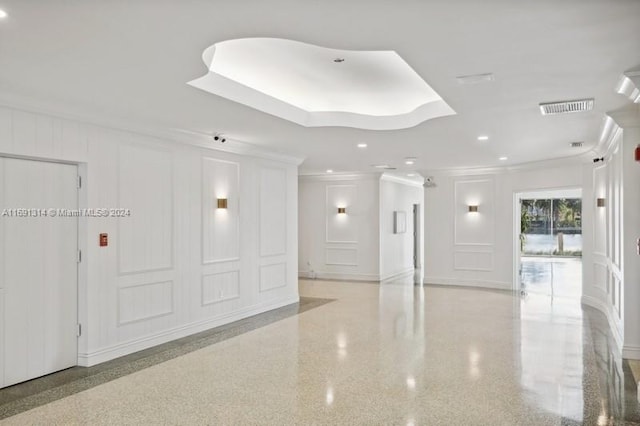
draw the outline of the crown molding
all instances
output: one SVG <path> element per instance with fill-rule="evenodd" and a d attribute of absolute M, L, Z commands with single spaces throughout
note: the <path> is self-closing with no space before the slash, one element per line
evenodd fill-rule
<path fill-rule="evenodd" d="M 299 166 L 305 158 L 268 150 L 246 142 L 227 137 L 227 142 L 223 144 L 212 145 L 212 136 L 194 131 L 189 134 L 155 125 L 142 124 L 133 120 L 104 116 L 85 111 L 77 107 L 54 103 L 49 101 L 43 101 L 14 94 L 2 93 L 0 97 L 0 106 L 32 113 L 41 114 L 78 122 L 84 124 L 147 136 L 167 141 L 195 146 L 206 149 L 277 161 Z"/>
<path fill-rule="evenodd" d="M 391 174 L 383 173 L 379 180 L 382 180 L 401 184 L 415 187 L 422 188 L 424 183 L 424 178 L 421 176 L 414 179 L 409 178 L 395 175 Z"/>
<path fill-rule="evenodd" d="M 373 172 L 371 173 L 343 173 L 321 174 L 299 174 L 298 178 L 301 181 L 345 181 L 368 180 L 380 180 L 382 173 Z"/>
<path fill-rule="evenodd" d="M 626 97 L 636 104 L 640 103 L 640 70 L 626 71 L 620 78 L 615 88 L 616 92 Z"/>
<path fill-rule="evenodd" d="M 593 150 L 574 156 L 529 162 L 512 165 L 496 167 L 476 167 L 440 169 L 430 169 L 420 173 L 426 176 L 432 175 L 449 176 L 462 176 L 477 175 L 496 174 L 513 172 L 556 168 L 579 165 L 590 162 L 593 154 Z"/>

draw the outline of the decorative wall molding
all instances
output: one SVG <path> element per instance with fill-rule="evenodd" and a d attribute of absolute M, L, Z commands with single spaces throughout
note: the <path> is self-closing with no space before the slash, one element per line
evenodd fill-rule
<path fill-rule="evenodd" d="M 326 235 L 325 242 L 328 244 L 358 244 L 358 224 L 355 220 L 355 216 L 353 210 L 357 208 L 358 198 L 358 187 L 354 184 L 343 184 L 341 185 L 327 185 L 325 188 L 326 193 L 325 210 L 325 221 Z M 334 229 L 338 219 L 345 221 L 349 221 L 349 226 L 344 228 L 353 234 L 354 239 L 342 239 L 332 238 L 337 231 Z M 337 212 L 336 197 L 340 202 L 340 198 L 344 199 L 345 206 L 347 209 L 345 217 L 338 217 Z M 336 210 L 332 212 L 333 207 Z"/>
<path fill-rule="evenodd" d="M 175 210 L 174 163 L 171 156 L 171 151 L 160 147 L 151 146 L 140 144 L 122 144 L 118 146 L 117 183 L 117 207 L 131 209 L 131 217 L 121 218 L 117 221 L 118 236 L 116 249 L 118 274 L 122 275 L 146 273 L 173 269 L 175 260 Z M 122 160 L 131 161 L 136 164 L 130 164 L 131 170 L 126 171 L 134 175 L 142 173 L 150 174 L 150 170 L 144 170 L 144 162 L 133 161 L 137 150 L 140 157 L 149 159 L 152 155 L 156 155 L 155 162 L 165 162 L 165 168 L 155 168 L 168 174 L 151 180 L 156 184 L 164 188 L 170 187 L 169 195 L 163 206 L 154 205 L 149 203 L 140 206 L 130 205 L 140 202 L 139 194 L 124 197 L 122 192 L 131 190 L 130 185 L 122 185 L 124 169 Z M 137 235 L 136 241 L 138 245 L 148 243 L 150 238 L 157 233 L 157 228 L 154 233 L 148 228 L 143 227 L 149 225 L 149 221 L 163 214 L 169 215 L 166 222 L 161 228 L 167 236 L 166 259 L 155 260 L 155 265 L 144 267 L 132 265 L 128 267 L 123 266 L 124 260 L 143 256 L 143 259 L 148 259 L 148 254 L 144 247 L 129 247 L 125 246 L 126 241 L 124 236 Z M 134 227 L 137 233 L 141 228 L 148 233 L 145 239 L 125 228 L 128 226 Z M 146 188 L 142 193 L 146 193 L 154 189 Z"/>
<path fill-rule="evenodd" d="M 334 247 L 325 247 L 325 264 L 328 265 L 356 266 L 358 266 L 358 257 L 357 259 L 358 252 L 358 248 L 346 247 L 342 248 Z M 346 257 L 348 256 L 346 252 L 353 252 L 352 257 Z M 336 259 L 347 259 L 347 260 L 341 261 Z M 332 254 L 336 254 L 336 257 L 332 256 Z M 350 262 L 348 259 L 354 259 Z M 342 256 L 339 256 L 341 252 Z"/>
<path fill-rule="evenodd" d="M 283 168 L 261 166 L 259 169 L 259 195 L 258 211 L 259 221 L 259 255 L 262 257 L 269 256 L 284 255 L 287 251 L 287 241 L 288 237 L 287 224 L 287 192 L 286 185 L 287 171 Z M 283 182 L 276 182 L 280 178 Z M 278 224 L 281 229 L 276 228 Z"/>
<path fill-rule="evenodd" d="M 93 366 L 112 359 L 155 346 L 222 325 L 268 311 L 299 302 L 299 297 L 286 297 L 259 303 L 233 312 L 194 322 L 125 342 L 86 353 L 79 353 L 78 360 L 78 365 L 86 367 Z"/>
<path fill-rule="evenodd" d="M 259 273 L 259 291 L 264 292 L 287 286 L 287 265 L 285 261 L 281 263 L 277 263 L 260 266 Z"/>
<path fill-rule="evenodd" d="M 208 274 L 203 274 L 201 281 L 201 305 L 204 306 L 212 305 L 220 302 L 238 299 L 240 296 L 240 289 L 239 270 L 232 270 L 230 271 L 219 272 Z M 220 278 L 220 280 L 216 280 L 216 278 Z M 210 297 L 206 297 L 208 293 Z"/>
<path fill-rule="evenodd" d="M 117 322 L 118 326 L 126 325 L 138 322 L 145 321 L 173 314 L 174 312 L 174 283 L 172 279 L 166 281 L 162 281 L 139 284 L 118 288 L 117 299 L 117 313 L 118 317 Z M 138 301 L 145 301 L 147 309 L 141 310 Z M 151 293 L 159 293 L 159 297 L 150 297 Z M 129 312 L 127 310 L 130 305 L 136 308 Z M 149 300 L 154 300 L 156 304 L 151 304 Z M 163 297 L 162 304 L 157 301 Z M 144 315 L 138 314 L 142 311 L 146 311 Z"/>
<path fill-rule="evenodd" d="M 454 245 L 459 246 L 483 246 L 490 247 L 494 245 L 495 233 L 495 222 L 493 213 L 495 208 L 495 180 L 492 178 L 486 179 L 471 178 L 467 179 L 454 180 L 454 204 L 453 208 L 454 216 Z M 472 227 L 467 222 L 473 218 L 490 220 L 490 239 L 483 241 L 461 241 L 460 235 L 460 231 L 463 226 L 474 230 L 482 226 L 479 224 Z M 489 186 L 485 199 L 480 202 L 479 211 L 471 216 L 466 209 L 467 205 L 467 200 L 460 199 L 463 185 L 476 185 L 475 193 L 482 194 L 481 186 Z M 486 223 L 481 229 L 487 226 Z M 482 198 L 479 194 L 478 198 Z M 461 209 L 463 205 L 465 209 Z M 485 207 L 484 211 L 482 206 Z"/>
<path fill-rule="evenodd" d="M 493 251 L 465 250 L 460 250 L 456 249 L 453 254 L 454 260 L 454 270 L 458 270 L 490 272 L 494 270 L 494 255 Z M 479 265 L 486 263 L 488 266 L 484 267 Z M 479 261 L 478 258 L 484 258 L 484 261 Z"/>

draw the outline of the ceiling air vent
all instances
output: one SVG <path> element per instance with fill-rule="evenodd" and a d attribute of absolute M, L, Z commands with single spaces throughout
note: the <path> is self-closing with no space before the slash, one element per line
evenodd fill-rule
<path fill-rule="evenodd" d="M 594 98 L 588 99 L 566 101 L 547 103 L 539 103 L 540 110 L 542 115 L 553 115 L 571 113 L 578 112 L 589 111 L 593 109 L 594 101 Z"/>
<path fill-rule="evenodd" d="M 573 148 L 579 148 L 583 146 L 583 142 L 571 142 L 570 145 Z"/>

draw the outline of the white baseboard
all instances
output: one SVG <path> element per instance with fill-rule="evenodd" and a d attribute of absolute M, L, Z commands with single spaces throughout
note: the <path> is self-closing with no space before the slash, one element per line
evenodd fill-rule
<path fill-rule="evenodd" d="M 624 345 L 622 348 L 622 357 L 626 359 L 639 360 L 640 360 L 640 346 L 628 345 Z"/>
<path fill-rule="evenodd" d="M 615 320 L 613 311 L 612 307 L 605 302 L 595 297 L 587 295 L 583 295 L 581 299 L 581 303 L 596 309 L 600 311 L 605 315 L 615 341 L 619 349 L 623 348 L 622 347 L 623 341 L 623 337 L 617 321 Z M 623 353 L 623 357 L 625 357 Z"/>
<path fill-rule="evenodd" d="M 511 282 L 504 282 L 484 280 L 472 280 L 458 279 L 435 277 L 427 277 L 424 278 L 424 284 L 444 285 L 451 286 L 458 286 L 471 287 L 495 289 L 506 290 L 512 290 L 513 288 Z"/>
<path fill-rule="evenodd" d="M 236 321 L 258 314 L 285 306 L 291 304 L 299 302 L 299 296 L 294 296 L 265 302 L 255 305 L 224 315 L 180 326 L 154 334 L 103 348 L 87 353 L 78 353 L 78 365 L 87 367 L 91 366 L 142 350 L 146 349 L 193 334 Z"/>
<path fill-rule="evenodd" d="M 325 279 L 334 280 L 357 281 L 380 281 L 380 276 L 376 274 L 362 274 L 340 273 L 326 272 L 314 271 L 315 275 L 315 278 L 311 276 L 311 273 L 307 271 L 299 271 L 298 275 L 299 278 L 312 279 Z"/>
<path fill-rule="evenodd" d="M 387 276 L 382 276 L 380 277 L 380 281 L 385 281 L 397 279 L 402 278 L 406 276 L 413 276 L 414 272 L 414 268 L 408 268 L 408 269 L 398 272 L 386 275 Z"/>

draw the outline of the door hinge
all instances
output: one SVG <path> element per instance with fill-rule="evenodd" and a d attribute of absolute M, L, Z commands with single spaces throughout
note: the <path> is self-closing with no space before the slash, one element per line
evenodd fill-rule
<path fill-rule="evenodd" d="M 77 187 L 79 190 L 82 186 L 82 178 L 79 174 L 77 177 Z"/>
<path fill-rule="evenodd" d="M 82 333 L 82 328 L 80 323 L 78 323 L 77 326 L 77 337 L 80 337 Z"/>
<path fill-rule="evenodd" d="M 77 263 L 81 263 L 82 261 L 82 252 L 81 250 L 77 250 Z"/>

